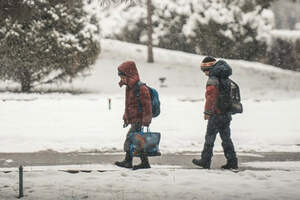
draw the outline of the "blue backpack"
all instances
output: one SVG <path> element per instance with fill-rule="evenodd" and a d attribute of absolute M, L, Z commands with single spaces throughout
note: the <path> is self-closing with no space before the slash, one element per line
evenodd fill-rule
<path fill-rule="evenodd" d="M 151 97 L 152 109 L 152 116 L 153 118 L 159 116 L 160 112 L 160 104 L 159 95 L 156 89 L 152 88 L 148 86 L 144 83 L 140 81 L 139 81 L 135 84 L 134 88 L 136 93 L 136 95 L 138 102 L 138 111 L 141 112 L 142 112 L 142 105 L 140 99 L 140 86 L 145 85 L 148 89 Z"/>

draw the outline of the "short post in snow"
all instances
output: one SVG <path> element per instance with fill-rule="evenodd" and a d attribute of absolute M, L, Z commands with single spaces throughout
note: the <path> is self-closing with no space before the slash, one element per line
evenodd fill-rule
<path fill-rule="evenodd" d="M 19 169 L 19 198 L 22 198 L 24 196 L 23 191 L 23 166 L 20 166 Z"/>
<path fill-rule="evenodd" d="M 160 77 L 159 80 L 161 84 L 160 83 L 160 87 L 166 87 L 168 86 L 163 83 L 166 81 L 166 77 Z"/>
<path fill-rule="evenodd" d="M 111 98 L 109 98 L 108 101 L 109 106 L 109 110 L 111 110 Z"/>

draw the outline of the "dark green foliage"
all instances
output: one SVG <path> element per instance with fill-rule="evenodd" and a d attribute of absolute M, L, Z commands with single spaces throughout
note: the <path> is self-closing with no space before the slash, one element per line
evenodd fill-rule
<path fill-rule="evenodd" d="M 263 41 L 257 40 L 257 31 L 249 26 L 251 24 L 241 25 L 242 29 L 246 30 L 247 34 L 242 34 L 238 31 L 236 31 L 227 26 L 227 24 L 219 24 L 212 20 L 210 20 L 208 24 L 197 23 L 197 28 L 194 29 L 195 37 L 190 37 L 190 46 L 194 46 L 193 52 L 202 54 L 207 55 L 214 55 L 215 57 L 230 58 L 250 60 L 256 60 L 264 56 L 266 52 L 267 44 Z M 220 30 L 224 31 L 230 30 L 235 39 L 233 39 L 224 35 Z"/>
<path fill-rule="evenodd" d="M 154 29 L 160 26 L 161 26 L 162 31 L 165 32 L 165 33 L 158 36 L 158 42 L 157 46 L 161 47 L 162 48 L 178 50 L 189 52 L 191 52 L 191 47 L 187 42 L 188 38 L 182 33 L 183 27 L 186 23 L 187 18 L 188 16 L 183 14 L 179 14 L 177 13 L 173 10 L 169 10 L 169 16 L 164 13 L 165 8 L 167 11 L 168 7 L 164 8 L 161 10 L 156 10 L 155 14 L 156 14 L 161 21 L 155 21 L 154 25 L 153 23 Z"/>
<path fill-rule="evenodd" d="M 114 35 L 114 38 L 118 40 L 126 41 L 127 42 L 139 44 L 141 43 L 146 44 L 146 42 L 141 41 L 141 35 L 146 34 L 147 26 L 147 25 L 144 19 L 140 19 L 137 23 L 135 27 L 131 29 L 127 28 L 129 27 L 127 26 L 122 29 L 122 34 L 118 34 Z"/>
<path fill-rule="evenodd" d="M 251 60 L 261 60 L 266 54 L 268 45 L 267 38 L 263 38 L 259 35 L 259 31 L 264 31 L 264 37 L 268 34 L 270 37 L 270 33 L 267 33 L 267 28 L 263 27 L 260 21 L 263 21 L 263 17 L 262 13 L 265 9 L 270 7 L 270 4 L 273 0 L 262 1 L 258 0 L 247 0 L 243 1 L 231 0 L 223 0 L 223 5 L 227 12 L 223 13 L 217 13 L 219 9 L 216 9 L 215 15 L 221 18 L 227 15 L 229 20 L 225 23 L 221 23 L 216 17 L 212 17 L 207 23 L 204 23 L 200 20 L 197 21 L 192 30 L 194 34 L 190 34 L 189 41 L 190 46 L 193 46 L 193 50 L 194 52 L 206 55 L 212 55 L 216 57 Z M 199 14 L 199 16 L 205 18 L 208 13 L 203 12 Z M 241 7 L 233 12 L 231 7 Z M 266 20 L 264 22 L 267 27 L 270 22 Z M 233 19 L 229 19 L 231 15 Z"/>
<path fill-rule="evenodd" d="M 299 39 L 295 42 L 278 38 L 275 38 L 272 47 L 268 54 L 267 59 L 268 57 L 267 63 L 281 68 L 286 69 L 297 71 L 300 71 L 300 41 Z"/>

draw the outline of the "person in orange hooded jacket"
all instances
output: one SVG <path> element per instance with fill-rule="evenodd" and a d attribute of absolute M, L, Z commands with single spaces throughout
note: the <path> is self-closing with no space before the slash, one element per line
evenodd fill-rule
<path fill-rule="evenodd" d="M 139 104 L 136 93 L 136 89 L 137 85 L 140 81 L 138 71 L 134 61 L 128 61 L 121 64 L 118 68 L 118 74 L 121 79 L 119 83 L 120 87 L 126 84 L 126 88 L 125 111 L 123 117 L 124 124 L 123 127 L 127 127 L 130 123 L 131 127 L 129 131 L 128 131 L 124 145 L 124 150 L 126 153 L 125 160 L 118 162 L 120 161 L 115 162 L 116 166 L 135 169 L 150 168 L 149 160 L 145 153 L 141 152 L 141 164 L 132 167 L 132 161 L 133 159 L 130 153 L 130 144 L 129 133 L 134 132 L 139 132 L 143 126 L 149 126 L 152 120 L 152 107 L 150 94 L 148 89 L 145 84 L 140 85 L 139 89 L 141 108 L 139 108 Z"/>

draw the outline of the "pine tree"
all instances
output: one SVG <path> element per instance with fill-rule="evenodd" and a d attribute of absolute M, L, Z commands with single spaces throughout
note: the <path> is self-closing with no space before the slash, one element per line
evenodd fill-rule
<path fill-rule="evenodd" d="M 52 83 L 61 80 L 65 81 L 76 77 L 94 63 L 100 51 L 99 36 L 99 29 L 97 19 L 93 16 L 89 16 L 84 9 L 83 0 L 15 0 L 12 2 L 8 0 L 1 1 L 0 38 L 0 78 L 3 80 L 12 80 L 21 84 L 21 92 L 28 92 L 35 84 Z"/>

